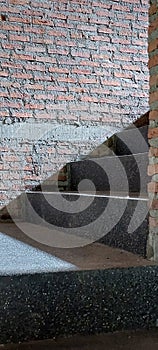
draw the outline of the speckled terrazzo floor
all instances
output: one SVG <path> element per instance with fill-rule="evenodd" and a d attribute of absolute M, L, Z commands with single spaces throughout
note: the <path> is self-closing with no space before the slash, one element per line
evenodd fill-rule
<path fill-rule="evenodd" d="M 158 350 L 158 330 L 153 330 L 151 331 L 124 332 L 104 334 L 91 336 L 77 336 L 66 339 L 48 340 L 22 344 L 14 345 L 2 346 L 2 349 L 7 350 Z"/>
<path fill-rule="evenodd" d="M 0 274 L 2 275 L 27 273 L 64 271 L 65 270 L 77 270 L 106 269 L 116 267 L 120 267 L 143 266 L 152 265 L 153 263 L 131 253 L 118 249 L 112 248 L 102 244 L 96 243 L 80 248 L 64 249 L 50 247 L 41 244 L 33 240 L 24 234 L 15 224 L 9 223 L 4 224 L 0 222 L 0 239 L 1 255 Z M 30 230 L 37 230 L 37 225 L 27 223 L 27 227 L 29 225 Z M 42 230 L 41 226 L 38 230 Z"/>

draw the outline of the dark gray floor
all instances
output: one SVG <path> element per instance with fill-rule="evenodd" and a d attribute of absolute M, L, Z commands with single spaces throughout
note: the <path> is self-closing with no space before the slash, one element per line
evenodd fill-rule
<path fill-rule="evenodd" d="M 16 345 L 8 345 L 0 347 L 0 349 L 9 350 L 158 350 L 158 330 L 154 330 L 150 331 L 125 332 L 121 332 L 110 334 L 103 334 L 95 336 L 77 336 L 67 339 L 63 339 L 42 341 L 22 344 Z"/>

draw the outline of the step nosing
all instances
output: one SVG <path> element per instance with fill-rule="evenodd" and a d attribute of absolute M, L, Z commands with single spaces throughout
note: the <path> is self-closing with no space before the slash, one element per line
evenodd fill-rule
<path fill-rule="evenodd" d="M 67 192 L 43 191 L 33 191 L 29 192 L 26 192 L 27 195 L 32 194 L 43 194 L 55 195 L 59 195 L 64 196 L 62 195 L 75 196 L 89 197 L 106 198 L 111 198 L 122 199 L 135 200 L 139 200 L 148 201 L 148 197 L 143 196 L 145 197 L 135 196 L 136 197 L 125 195 L 123 196 L 119 195 L 114 195 L 98 194 L 88 193 L 84 192 L 84 193 L 71 192 Z"/>

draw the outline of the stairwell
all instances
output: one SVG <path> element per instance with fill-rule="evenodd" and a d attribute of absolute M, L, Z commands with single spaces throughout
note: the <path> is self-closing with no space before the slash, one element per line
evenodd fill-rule
<path fill-rule="evenodd" d="M 158 312 L 158 283 L 158 267 L 154 262 L 147 260 L 148 218 L 147 195 L 146 187 L 149 180 L 147 176 L 148 152 L 147 132 L 148 126 L 148 115 L 140 121 L 114 136 L 87 157 L 77 162 L 67 164 L 65 168 L 66 191 L 61 185 L 59 192 L 52 177 L 31 192 L 24 193 L 7 208 L 13 222 L 7 222 L 8 216 L 2 212 L 0 227 L 1 234 L 0 303 L 1 310 L 0 321 L 0 343 L 13 343 L 79 334 L 84 335 L 122 330 L 157 328 Z M 14 216 L 16 206 L 21 209 L 18 216 Z"/>

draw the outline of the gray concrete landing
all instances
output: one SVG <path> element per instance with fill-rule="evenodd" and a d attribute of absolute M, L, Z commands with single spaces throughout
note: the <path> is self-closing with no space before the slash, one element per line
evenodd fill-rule
<path fill-rule="evenodd" d="M 58 271 L 73 270 L 77 268 L 74 265 L 54 256 L 49 254 L 29 245 L 19 241 L 17 239 L 10 237 L 5 234 L 0 232 L 0 275 L 16 275 L 29 273 L 56 272 Z"/>

